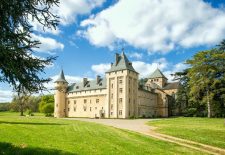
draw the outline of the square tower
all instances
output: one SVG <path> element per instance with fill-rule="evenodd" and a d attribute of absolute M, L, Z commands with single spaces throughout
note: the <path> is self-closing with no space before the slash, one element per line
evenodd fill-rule
<path fill-rule="evenodd" d="M 124 118 L 135 117 L 138 115 L 137 104 L 138 82 L 138 74 L 134 69 L 131 62 L 130 63 L 128 59 L 123 51 L 122 54 L 115 53 L 115 62 L 111 64 L 111 68 L 110 70 L 106 72 L 107 86 L 107 93 L 106 114 L 105 118 Z"/>

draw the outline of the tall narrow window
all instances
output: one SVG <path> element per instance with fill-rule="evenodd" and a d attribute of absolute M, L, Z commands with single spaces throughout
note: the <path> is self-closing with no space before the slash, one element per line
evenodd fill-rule
<path fill-rule="evenodd" d="M 99 103 L 99 99 L 96 99 L 96 103 Z"/>
<path fill-rule="evenodd" d="M 76 104 L 76 100 L 74 100 L 74 104 Z"/>
<path fill-rule="evenodd" d="M 83 107 L 84 111 L 88 110 L 87 109 L 87 106 L 85 104 Z"/>
<path fill-rule="evenodd" d="M 90 111 L 92 111 L 92 107 L 90 107 Z"/>
<path fill-rule="evenodd" d="M 88 100 L 84 99 L 84 103 L 87 103 L 87 101 Z"/>
<path fill-rule="evenodd" d="M 119 110 L 119 115 L 122 115 L 122 110 Z"/>
<path fill-rule="evenodd" d="M 119 103 L 122 103 L 122 98 L 119 98 Z"/>
<path fill-rule="evenodd" d="M 122 93 L 123 91 L 122 87 L 121 89 L 120 87 L 119 92 Z"/>
<path fill-rule="evenodd" d="M 122 84 L 124 82 L 121 80 L 119 80 L 119 84 Z"/>
<path fill-rule="evenodd" d="M 113 88 L 113 84 L 111 84 L 111 88 Z"/>

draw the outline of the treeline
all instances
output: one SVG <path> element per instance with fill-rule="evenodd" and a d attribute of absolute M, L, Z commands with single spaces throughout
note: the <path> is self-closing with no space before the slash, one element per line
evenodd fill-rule
<path fill-rule="evenodd" d="M 201 51 L 194 55 L 192 59 L 185 61 L 190 67 L 182 72 L 177 72 L 174 78 L 180 80 L 180 87 L 177 94 L 176 101 L 173 108 L 174 108 L 176 114 L 187 116 L 212 117 L 225 117 L 225 39 L 221 43 L 214 48 L 210 50 Z"/>
<path fill-rule="evenodd" d="M 24 113 L 27 115 L 33 115 L 34 112 L 38 112 L 45 113 L 46 116 L 51 116 L 54 111 L 54 97 L 53 95 L 35 96 L 30 96 L 25 95 L 21 96 L 13 96 L 13 98 L 11 102 L 7 103 L 1 103 L 0 106 L 0 111 L 7 111 L 16 112 L 20 112 L 21 115 L 24 115 Z"/>

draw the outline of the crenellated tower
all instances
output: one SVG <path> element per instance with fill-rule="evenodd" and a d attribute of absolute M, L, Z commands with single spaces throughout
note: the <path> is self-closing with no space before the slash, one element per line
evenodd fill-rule
<path fill-rule="evenodd" d="M 66 116 L 66 110 L 65 112 L 66 104 L 66 93 L 68 85 L 68 83 L 65 78 L 63 70 L 62 69 L 58 78 L 54 83 L 55 83 L 55 90 L 56 88 L 54 98 L 55 101 L 54 106 L 54 117 L 61 118 Z"/>

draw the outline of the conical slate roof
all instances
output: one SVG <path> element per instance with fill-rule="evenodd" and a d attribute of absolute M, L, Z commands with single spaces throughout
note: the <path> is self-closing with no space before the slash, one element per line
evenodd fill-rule
<path fill-rule="evenodd" d="M 166 78 L 167 79 L 159 69 L 158 68 L 147 78 Z"/>
<path fill-rule="evenodd" d="M 68 83 L 65 78 L 63 70 L 62 69 L 59 75 L 59 76 L 55 82 L 64 82 Z"/>
<path fill-rule="evenodd" d="M 106 72 L 110 72 L 124 70 L 128 70 L 136 72 L 132 65 L 131 61 L 130 63 L 124 52 L 122 52 L 120 56 L 117 52 L 116 55 L 116 59 L 114 63 L 112 65 L 110 70 Z"/>

